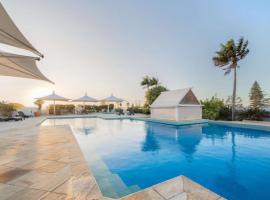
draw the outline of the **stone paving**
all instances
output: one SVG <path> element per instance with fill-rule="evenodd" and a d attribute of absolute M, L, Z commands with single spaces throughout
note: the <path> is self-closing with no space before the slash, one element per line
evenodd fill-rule
<path fill-rule="evenodd" d="M 22 131 L 18 130 L 6 132 L 0 134 L 0 200 L 9 199 L 15 200 L 18 199 L 25 199 L 29 200 L 34 199 L 103 199 L 95 180 L 88 168 L 76 141 L 68 126 L 59 126 L 55 127 L 37 127 L 26 129 Z"/>
<path fill-rule="evenodd" d="M 34 200 L 39 199 L 52 200 L 56 199 L 97 200 L 109 200 L 110 198 L 103 197 L 100 191 L 95 179 L 86 163 L 76 140 L 73 135 L 69 126 L 37 126 L 35 122 L 32 127 L 26 126 L 23 128 L 10 129 L 9 131 L 0 131 L 0 200 Z M 183 176 L 181 176 L 121 198 L 121 200 L 183 200 L 187 199 L 214 200 L 221 200 L 222 197 L 206 189 Z"/>

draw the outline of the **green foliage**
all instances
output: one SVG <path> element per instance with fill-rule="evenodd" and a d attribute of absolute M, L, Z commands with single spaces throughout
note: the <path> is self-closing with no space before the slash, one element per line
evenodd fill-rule
<path fill-rule="evenodd" d="M 84 113 L 90 113 L 97 112 L 101 112 L 105 111 L 106 112 L 108 108 L 108 105 L 97 105 L 99 106 L 95 105 L 77 105 L 80 106 L 84 109 L 83 112 Z M 109 109 L 110 111 L 114 109 L 114 104 L 109 104 Z"/>
<path fill-rule="evenodd" d="M 59 104 L 56 104 L 55 107 L 55 114 L 58 115 L 69 114 L 73 114 L 75 110 L 75 106 L 72 104 L 67 104 L 63 105 Z M 52 104 L 50 105 L 49 106 L 49 114 L 54 114 L 54 105 Z"/>
<path fill-rule="evenodd" d="M 248 44 L 248 41 L 244 41 L 244 39 L 245 38 L 241 37 L 236 45 L 235 41 L 232 39 L 231 39 L 224 44 L 221 44 L 221 46 L 220 50 L 216 52 L 216 56 L 212 58 L 215 65 L 216 66 L 222 68 L 224 71 L 225 69 L 225 75 L 229 74 L 231 71 L 233 69 L 238 67 L 238 61 L 242 60 L 249 52 L 249 49 L 247 48 Z"/>
<path fill-rule="evenodd" d="M 265 117 L 269 116 L 269 112 L 267 112 L 264 110 L 257 108 L 250 108 L 244 111 L 239 114 L 239 120 L 251 120 L 262 121 Z"/>
<path fill-rule="evenodd" d="M 242 102 L 243 102 L 241 97 L 236 97 L 235 102 L 235 104 L 236 110 L 240 110 L 244 108 Z M 226 107 L 227 105 L 230 109 L 232 106 L 232 96 L 228 96 L 227 100 L 225 101 Z"/>
<path fill-rule="evenodd" d="M 257 109 L 258 109 L 262 108 L 265 104 L 265 100 L 263 92 L 260 86 L 257 81 L 255 81 L 252 86 L 251 89 L 249 96 L 250 102 L 250 107 L 256 110 Z"/>
<path fill-rule="evenodd" d="M 247 54 L 249 53 L 249 49 L 247 48 L 248 44 L 248 41 L 244 41 L 244 37 L 241 37 L 236 45 L 235 40 L 231 39 L 224 44 L 221 44 L 221 46 L 220 50 L 216 52 L 216 57 L 215 55 L 212 59 L 214 63 L 214 65 L 220 68 L 225 71 L 225 75 L 226 75 L 230 74 L 233 69 L 234 75 L 233 93 L 232 98 L 232 120 L 234 120 L 235 111 L 235 107 L 236 91 L 237 70 L 239 67 L 238 62 L 243 59 L 244 59 Z"/>
<path fill-rule="evenodd" d="M 146 98 L 146 102 L 145 106 L 148 107 L 150 106 L 148 105 L 151 105 L 161 93 L 162 92 L 167 91 L 167 88 L 163 86 L 159 85 L 157 86 L 155 86 L 150 89 L 147 91 L 145 96 Z"/>
<path fill-rule="evenodd" d="M 159 78 L 146 76 L 144 77 L 143 78 L 141 82 L 141 86 L 144 86 L 142 87 L 147 88 L 147 90 L 151 87 L 158 86 L 160 83 L 158 79 Z"/>
<path fill-rule="evenodd" d="M 150 109 L 146 107 L 132 106 L 131 108 L 130 106 L 127 110 L 133 113 L 148 114 L 150 114 Z"/>
<path fill-rule="evenodd" d="M 12 117 L 12 114 L 15 110 L 16 112 L 16 108 L 15 105 L 11 103 L 11 104 L 3 102 L 0 102 L 0 115 L 4 117 Z"/>
<path fill-rule="evenodd" d="M 15 111 L 16 110 L 24 108 L 24 105 L 20 103 L 9 103 L 10 105 L 14 107 Z"/>
<path fill-rule="evenodd" d="M 201 103 L 203 106 L 202 115 L 204 119 L 207 119 L 216 120 L 220 119 L 220 113 L 223 109 L 224 112 L 222 113 L 225 113 L 225 107 L 226 107 L 223 100 L 219 99 L 215 97 L 212 97 L 210 100 L 208 99 L 201 101 Z M 223 116 L 222 116 L 223 118 L 225 117 Z"/>

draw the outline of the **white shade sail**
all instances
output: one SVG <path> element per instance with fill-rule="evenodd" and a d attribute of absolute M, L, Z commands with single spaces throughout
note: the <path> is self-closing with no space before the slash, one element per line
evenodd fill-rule
<path fill-rule="evenodd" d="M 101 101 L 112 102 L 122 102 L 125 101 L 121 98 L 120 98 L 113 96 L 113 94 L 110 95 L 110 96 L 106 98 L 101 100 Z"/>
<path fill-rule="evenodd" d="M 43 57 L 43 55 L 33 47 L 33 45 L 27 40 L 14 23 L 8 14 L 5 10 L 2 4 L 0 2 L 0 42 L 5 44 L 20 48 L 31 51 L 32 52 L 42 57 Z"/>
<path fill-rule="evenodd" d="M 42 80 L 47 81 L 53 83 L 53 82 L 48 79 L 41 73 L 36 64 L 36 61 L 40 59 L 39 58 L 20 55 L 0 51 L 0 75 L 7 76 L 19 77 L 26 78 Z"/>
<path fill-rule="evenodd" d="M 50 94 L 50 95 L 38 98 L 37 99 L 48 101 L 68 101 L 69 99 L 56 94 L 53 90 L 52 94 Z"/>
<path fill-rule="evenodd" d="M 77 99 L 73 100 L 73 102 L 96 102 L 98 101 L 94 98 L 87 95 L 87 92 L 85 95 Z"/>

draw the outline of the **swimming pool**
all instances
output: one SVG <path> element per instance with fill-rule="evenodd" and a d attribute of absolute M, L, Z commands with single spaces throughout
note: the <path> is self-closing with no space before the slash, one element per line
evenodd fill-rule
<path fill-rule="evenodd" d="M 72 128 L 75 136 L 104 196 L 113 197 L 113 198 L 120 197 L 180 175 L 184 175 L 211 190 L 228 199 L 238 200 L 257 199 L 270 199 L 270 193 L 269 189 L 270 181 L 270 132 L 210 124 L 203 124 L 179 126 L 172 126 L 133 120 L 105 120 L 97 118 L 74 118 L 72 119 L 48 119 L 41 125 L 58 125 L 69 124 Z"/>

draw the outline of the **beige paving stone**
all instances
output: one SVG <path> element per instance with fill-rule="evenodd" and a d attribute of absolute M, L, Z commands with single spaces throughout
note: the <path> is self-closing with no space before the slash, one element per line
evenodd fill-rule
<path fill-rule="evenodd" d="M 187 193 L 183 192 L 183 193 L 177 195 L 169 199 L 170 200 L 192 200 L 190 199 L 189 199 Z"/>
<path fill-rule="evenodd" d="M 95 184 L 92 188 L 90 192 L 87 197 L 87 200 L 91 200 L 102 199 L 104 198 L 101 193 L 99 188 L 97 184 Z M 107 200 L 111 199 L 112 198 L 107 198 Z"/>
<path fill-rule="evenodd" d="M 7 200 L 11 199 L 11 196 L 20 191 L 24 189 L 24 188 L 16 186 L 9 185 L 0 183 L 0 199 L 3 200 Z"/>
<path fill-rule="evenodd" d="M 0 165 L 6 164 L 13 161 L 17 159 L 16 156 L 9 156 L 5 154 L 5 155 L 0 156 Z M 2 153 L 3 155 L 3 152 Z"/>
<path fill-rule="evenodd" d="M 71 171 L 72 175 L 78 177 L 83 174 L 90 171 L 89 170 L 89 169 L 87 165 L 85 164 L 87 163 L 78 162 L 76 163 L 72 163 L 70 164 L 71 168 Z"/>
<path fill-rule="evenodd" d="M 127 196 L 120 199 L 123 200 L 163 200 L 165 199 L 161 196 L 157 192 L 150 188 L 151 189 L 148 189 L 141 191 L 138 192 Z"/>
<path fill-rule="evenodd" d="M 94 177 L 90 176 L 81 176 L 81 177 L 73 179 L 72 181 L 73 195 L 74 198 L 79 200 L 84 199 L 96 199 L 101 197 L 101 194 L 98 188 Z"/>
<path fill-rule="evenodd" d="M 65 182 L 61 185 L 56 188 L 53 192 L 64 194 L 68 196 L 68 197 L 72 197 L 73 196 L 73 192 L 72 181 L 73 178 L 71 178 Z"/>
<path fill-rule="evenodd" d="M 2 183 L 6 183 L 14 180 L 29 173 L 31 171 L 22 169 L 14 168 L 12 168 L 8 170 L 3 173 L 0 174 L 0 182 Z"/>
<path fill-rule="evenodd" d="M 153 186 L 154 191 L 155 190 L 165 198 L 168 199 L 172 198 L 172 197 L 177 195 L 183 192 L 183 182 L 182 177 L 178 177 L 171 179 L 167 181 L 161 183 L 157 185 Z"/>
<path fill-rule="evenodd" d="M 33 160 L 28 158 L 21 158 L 17 159 L 13 161 L 6 163 L 5 166 L 12 167 L 20 168 L 24 166 L 25 165 L 29 164 L 29 163 L 33 162 Z"/>
<path fill-rule="evenodd" d="M 7 183 L 9 184 L 24 187 L 49 191 L 55 190 L 54 189 L 65 182 L 68 178 L 68 176 L 64 175 L 58 175 L 51 173 L 37 172 L 33 171 L 23 176 L 9 182 Z"/>
<path fill-rule="evenodd" d="M 42 198 L 47 192 L 45 191 L 33 189 L 27 188 L 25 188 L 15 193 L 9 197 L 10 199 L 11 200 L 37 200 Z"/>
<path fill-rule="evenodd" d="M 41 199 L 44 200 L 72 200 L 72 197 L 69 197 L 63 194 L 53 193 L 54 192 L 49 192 L 49 193 L 45 195 L 46 196 Z"/>
<path fill-rule="evenodd" d="M 217 200 L 220 196 L 215 193 L 214 193 L 198 184 L 183 176 L 184 190 L 185 192 L 189 194 L 192 199 L 207 200 Z"/>
<path fill-rule="evenodd" d="M 52 162 L 54 161 L 44 160 L 37 159 L 39 160 L 35 160 L 27 164 L 22 166 L 21 168 L 24 169 L 28 169 L 30 170 L 37 169 L 46 165 L 51 162 Z"/>
<path fill-rule="evenodd" d="M 14 168 L 3 165 L 0 165 L 0 175 L 6 172 L 11 170 L 12 169 Z"/>
<path fill-rule="evenodd" d="M 55 161 L 51 161 L 37 169 L 38 171 L 45 172 L 53 173 L 58 171 L 62 169 L 66 166 L 67 166 L 67 164 L 62 162 Z"/>

